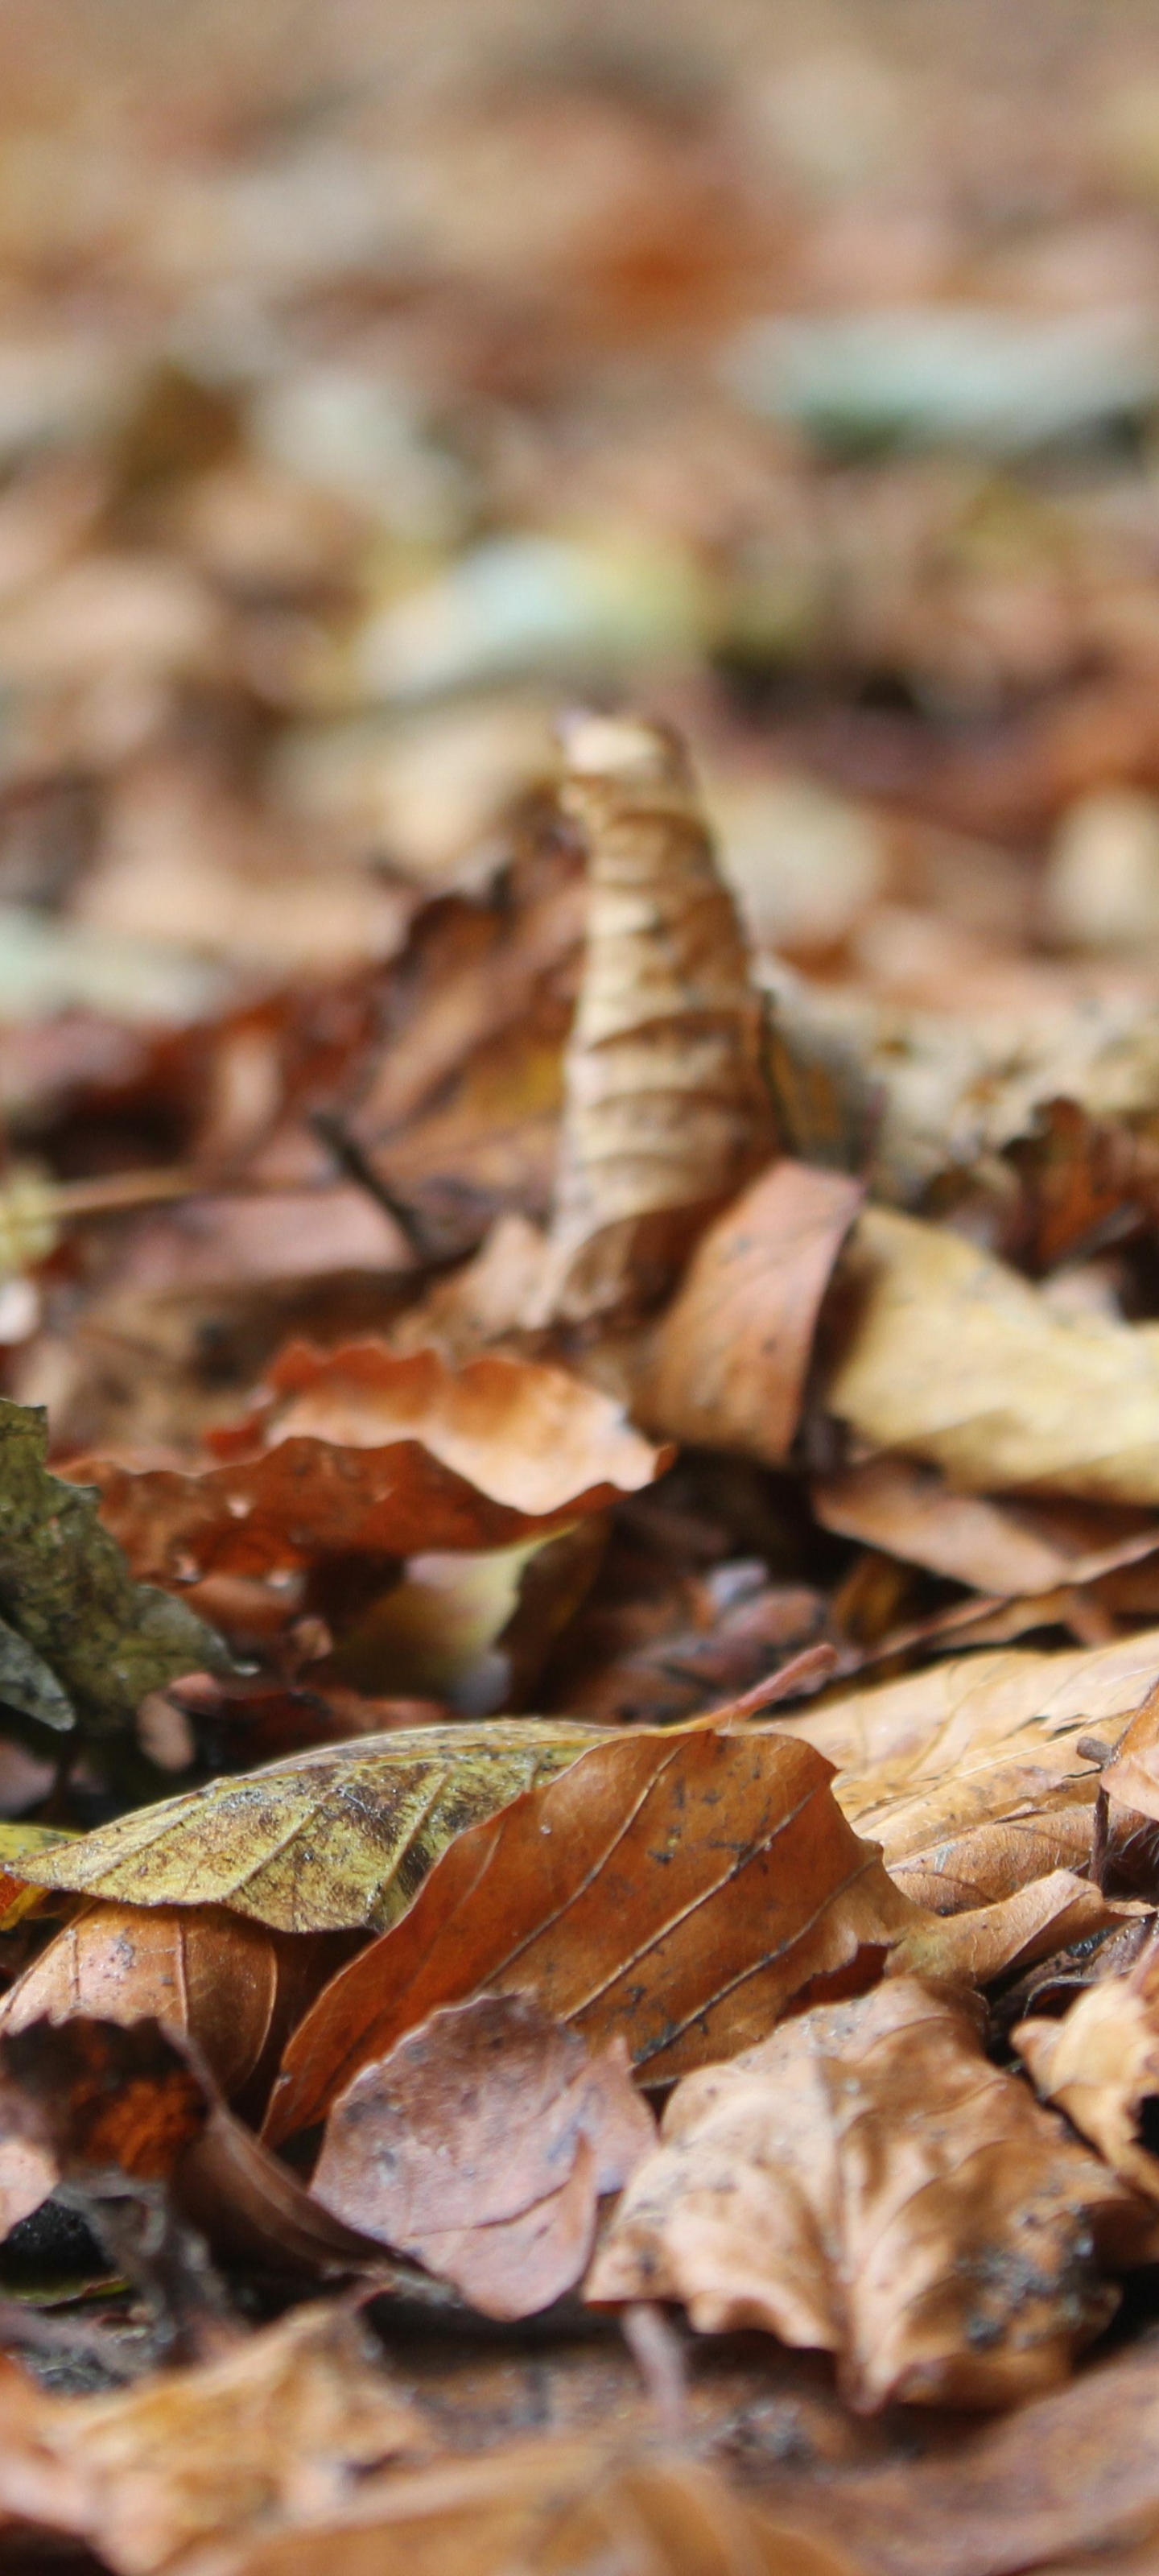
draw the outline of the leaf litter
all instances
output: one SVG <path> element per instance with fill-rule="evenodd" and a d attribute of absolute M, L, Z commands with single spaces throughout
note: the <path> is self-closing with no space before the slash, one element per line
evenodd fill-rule
<path fill-rule="evenodd" d="M 1155 41 L 1141 8 L 1040 45 L 1040 15 L 918 45 L 839 0 L 824 28 L 722 8 L 701 40 L 550 29 L 536 0 L 502 40 L 461 0 L 390 33 L 260 0 L 241 35 L 212 0 L 159 29 L 19 9 L 0 41 L 0 671 L 0 2279 L 5 2545 L 139 2576 L 394 2566 L 820 2576 L 1146 2565 L 1155 2542 L 1154 1946 L 1159 1900 L 1157 1354 L 1159 839 L 1154 717 Z"/>

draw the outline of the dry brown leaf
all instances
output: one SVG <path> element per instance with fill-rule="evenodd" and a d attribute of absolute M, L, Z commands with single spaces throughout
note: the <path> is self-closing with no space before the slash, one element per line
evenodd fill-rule
<path fill-rule="evenodd" d="M 927 1915 L 902 1936 L 887 1964 L 886 1974 L 912 1973 L 981 1986 L 1012 1977 L 1061 1951 L 1140 1920 L 1144 1910 L 1111 1901 L 1091 1881 L 1064 1867 L 1031 1880 L 991 1902 L 948 1915 Z"/>
<path fill-rule="evenodd" d="M 819 1309 L 838 1253 L 863 1197 L 862 1184 L 846 1175 L 782 1159 L 759 1177 L 703 1236 L 651 1345 L 635 1393 L 641 1418 L 681 1441 L 722 1448 L 774 1464 L 785 1462 L 798 1427 Z"/>
<path fill-rule="evenodd" d="M 579 2034 L 548 2018 L 530 1996 L 510 1992 L 439 2010 L 353 2079 L 331 2110 L 310 2191 L 333 2214 L 451 2280 L 474 2306 L 490 2316 L 515 2318 L 546 2308 L 581 2278 L 590 2257 L 599 2197 L 619 2189 L 656 2140 L 652 2115 L 631 2083 L 626 2045 L 621 2037 L 592 2053 Z"/>
<path fill-rule="evenodd" d="M 824 1527 L 1000 1599 L 1045 1594 L 1061 1586 L 1089 1583 L 1105 1572 L 1141 1560 L 1159 1548 L 1159 1527 L 1150 1513 L 1070 1502 L 1004 1502 L 952 1490 L 937 1473 L 903 1457 L 879 1456 L 813 1483 L 813 1511 Z"/>
<path fill-rule="evenodd" d="M 1151 2198 L 1159 2200 L 1159 2158 L 1154 2151 L 1156 2099 L 1159 2095 L 1159 1958 L 1152 1943 L 1126 1975 L 1107 1977 L 1079 1996 L 1061 2020 L 1035 2018 L 1023 2021 L 1012 2033 L 1013 2043 L 1023 2058 L 1043 2099 L 1064 2112 L 1114 2169 Z"/>
<path fill-rule="evenodd" d="M 593 2043 L 622 2032 L 638 2070 L 658 2082 L 761 2035 L 795 1996 L 839 1978 L 845 1992 L 868 1981 L 914 1912 L 882 1868 L 875 1847 L 859 1841 L 842 1818 L 830 1790 L 831 1769 L 803 1745 L 753 1730 L 728 1733 L 703 1724 L 682 1731 L 629 1730 L 591 1749 L 555 1782 L 520 1797 L 482 1829 L 459 1835 L 390 1942 L 376 1944 L 337 1976 L 302 2022 L 288 2047 L 267 2130 L 276 2141 L 319 2119 L 361 2066 L 380 2058 L 434 2008 L 485 1991 L 529 1990 L 550 2014 L 575 2024 Z"/>
<path fill-rule="evenodd" d="M 580 829 L 588 853 L 589 911 L 583 980 L 567 1057 L 561 1161 L 542 1307 L 572 1321 L 647 1306 L 665 1293 L 707 1217 L 738 1190 L 775 1147 L 772 1103 L 762 1068 L 762 1014 L 733 900 L 726 889 L 684 755 L 672 736 L 637 720 L 579 716 L 567 726 L 563 807 Z"/>
<path fill-rule="evenodd" d="M 376 2365 L 352 2315 L 333 2304 L 314 2304 L 239 2340 L 219 2358 L 190 2368 L 171 2370 L 108 2396 L 61 2398 L 38 2388 L 10 2360 L 0 2365 L 0 2512 L 38 2529 L 87 2541 L 117 2576 L 146 2576 L 215 2541 L 240 2545 L 248 2532 L 297 2523 L 339 2508 L 370 2470 L 432 2447 L 422 2420 Z"/>
<path fill-rule="evenodd" d="M 1034 2394 L 1060 2377 L 1115 2310 L 1117 2294 L 1091 2266 L 1091 2240 L 1111 2265 L 1143 2259 L 1154 2229 L 1143 2204 L 1045 2114 L 1017 2079 L 987 2064 L 972 2004 L 906 1976 L 854 2002 L 822 2007 L 793 2020 L 735 2061 L 686 2078 L 664 2114 L 661 2146 L 629 2183 L 589 2277 L 586 2295 L 596 2303 L 679 2297 L 701 2332 L 757 2325 L 791 2343 L 835 2352 L 848 2401 L 867 2412 L 892 2400 L 988 2408 Z"/>
<path fill-rule="evenodd" d="M 99 1457 L 70 1462 L 70 1473 L 100 1486 L 104 1524 L 118 1536 L 133 1566 L 146 1563 L 172 1583 L 223 1570 L 255 1575 L 349 1552 L 410 1555 L 421 1550 L 499 1547 L 544 1533 L 646 1485 L 668 1460 L 632 1429 L 614 1401 L 562 1370 L 528 1361 L 483 1355 L 455 1373 L 431 1350 L 400 1358 L 380 1342 L 366 1341 L 326 1353 L 292 1342 L 271 1370 L 269 1400 L 214 1444 L 227 1462 L 188 1473 L 170 1469 L 136 1470 Z"/>
<path fill-rule="evenodd" d="M 153 2019 L 189 2038 L 226 2098 L 259 2110 L 285 2040 L 302 2011 L 337 1964 L 344 1944 L 327 1936 L 289 1936 L 215 1907 L 149 1909 L 97 1902 L 68 1923 L 0 2000 L 0 2036 L 23 2029 L 45 2017 L 56 2024 L 79 2016 L 124 2024 Z"/>
<path fill-rule="evenodd" d="M 968 1492 L 1030 1491 L 1137 1505 L 1159 1502 L 1159 1327 L 1131 1326 L 1095 1316 L 1061 1317 L 1037 1289 L 960 1235 L 882 1207 L 860 1215 L 842 1260 L 840 1278 L 852 1313 L 843 1350 L 827 1379 L 827 1408 L 874 1449 L 905 1451 L 943 1469 L 952 1484 Z"/>
<path fill-rule="evenodd" d="M 138 1905 L 221 1904 L 281 1931 L 301 1934 L 383 1927 L 405 1911 L 446 1842 L 604 1739 L 604 1730 L 561 1720 L 499 1720 L 404 1729 L 314 1749 L 239 1778 L 221 1777 L 198 1790 L 130 1812 L 73 1843 L 30 1858 L 26 1866 L 31 1883 L 58 1885 Z"/>
<path fill-rule="evenodd" d="M 847 1694 L 816 1710 L 778 1720 L 783 1729 L 818 1746 L 839 1768 L 834 1792 L 851 1823 L 880 1842 L 890 1874 L 915 1900 L 945 1914 L 988 1904 L 1059 1868 L 1081 1867 L 1089 1861 L 1101 1762 L 1087 1739 L 1119 1724 L 1150 1690 L 1159 1671 L 1159 1633 L 1153 1631 L 1102 1647 L 1060 1653 L 1000 1652 L 963 1656 L 884 1685 Z"/>
<path fill-rule="evenodd" d="M 1120 1737 L 1111 1760 L 1105 1766 L 1101 1780 L 1112 1811 L 1125 1810 L 1159 1821 L 1159 1681 L 1156 1682 Z"/>

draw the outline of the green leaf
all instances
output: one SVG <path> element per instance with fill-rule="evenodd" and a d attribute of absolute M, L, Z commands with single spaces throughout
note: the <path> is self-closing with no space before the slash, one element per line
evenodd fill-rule
<path fill-rule="evenodd" d="M 129 1726 L 145 1694 L 194 1669 L 227 1673 L 233 1666 L 223 1642 L 187 1605 L 163 1590 L 134 1581 L 121 1548 L 99 1520 L 96 1489 L 69 1484 L 46 1470 L 47 1418 L 43 1409 L 0 1399 L 0 1700 L 62 1731 L 75 1725 L 92 1734 L 111 1734 Z"/>

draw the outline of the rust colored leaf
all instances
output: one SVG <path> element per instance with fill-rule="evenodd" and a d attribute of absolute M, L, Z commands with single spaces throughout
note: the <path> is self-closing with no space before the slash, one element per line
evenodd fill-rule
<path fill-rule="evenodd" d="M 301 2308 L 206 2363 L 153 2376 L 144 2384 L 105 2396 L 65 2399 L 39 2389 L 11 2361 L 0 2365 L 0 2509 L 43 2531 L 87 2541 L 117 2576 L 149 2576 L 193 2550 L 227 2538 L 236 2548 L 251 2531 L 290 2526 L 340 2506 L 370 2470 L 431 2447 L 422 2421 L 373 2362 L 353 2318 L 332 2303 Z"/>
<path fill-rule="evenodd" d="M 652 2116 L 631 2082 L 623 2039 L 591 2053 L 579 2034 L 549 2019 L 530 1996 L 508 1992 L 445 2008 L 400 2040 L 387 2058 L 365 2067 L 333 2105 L 311 2190 L 340 2219 L 425 2263 L 488 2315 L 518 2318 L 545 2307 L 580 2280 L 590 2258 L 599 2196 L 619 2189 L 656 2140 Z"/>
<path fill-rule="evenodd" d="M 953 1484 L 971 1493 L 1025 1491 L 1139 1506 L 1159 1503 L 1159 1338 L 1153 1326 L 1057 1314 L 1039 1290 L 959 1234 L 879 1206 L 861 1213 L 842 1261 L 842 1283 L 854 1312 L 842 1355 L 828 1377 L 827 1408 L 873 1448 L 904 1451 L 943 1469 Z"/>
<path fill-rule="evenodd" d="M 646 1485 L 668 1460 L 628 1424 L 618 1404 L 563 1369 L 486 1354 L 454 1372 L 431 1350 L 399 1358 L 379 1342 L 365 1341 L 325 1353 L 291 1342 L 270 1371 L 270 1397 L 214 1445 L 227 1452 L 223 1463 L 194 1470 L 136 1469 L 99 1456 L 71 1462 L 70 1472 L 100 1487 L 104 1524 L 118 1536 L 134 1568 L 146 1565 L 168 1582 L 219 1572 L 257 1575 L 341 1553 L 410 1554 L 423 1550 L 499 1547 L 546 1532 Z"/>
<path fill-rule="evenodd" d="M 834 1792 L 852 1824 L 879 1840 L 890 1872 L 915 1900 L 945 1914 L 988 1904 L 1059 1868 L 1082 1868 L 1090 1859 L 1094 1805 L 1100 1781 L 1099 1728 L 1112 1732 L 1152 1686 L 1159 1664 L 1159 1636 L 1153 1631 L 1102 1647 L 1058 1654 L 1002 1652 L 964 1656 L 874 1689 L 852 1692 L 815 1711 L 779 1720 L 784 1729 L 820 1748 L 840 1769 Z"/>
<path fill-rule="evenodd" d="M 658 2082 L 752 2040 L 810 1986 L 840 1978 L 846 1991 L 869 1980 L 913 1910 L 887 1877 L 874 1846 L 861 1842 L 842 1817 L 830 1789 L 831 1768 L 808 1747 L 755 1729 L 729 1733 L 703 1725 L 678 1732 L 628 1731 L 593 1748 L 558 1779 L 519 1797 L 490 1823 L 458 1836 L 402 1925 L 339 1973 L 304 2019 L 288 2048 L 267 2129 L 276 2141 L 319 2119 L 362 2066 L 381 2058 L 434 2008 L 486 1991 L 529 1990 L 548 2013 L 577 2027 L 594 2045 L 622 2032 L 636 2068 Z"/>
<path fill-rule="evenodd" d="M 30 1881 L 129 1902 L 134 1905 L 221 1904 L 282 1932 L 306 1933 L 383 1928 L 407 1909 L 433 1862 L 455 1834 L 505 1805 L 536 1780 L 575 1761 L 605 1731 L 562 1718 L 558 1720 L 498 1720 L 400 1730 L 317 1748 L 239 1778 L 223 1777 L 189 1793 L 125 1815 L 75 1842 L 32 1857 L 25 1864 Z"/>
<path fill-rule="evenodd" d="M 641 1379 L 637 1400 L 644 1418 L 680 1440 L 737 1451 L 771 1464 L 784 1463 L 797 1430 L 819 1311 L 835 1261 L 863 1197 L 863 1185 L 845 1175 L 782 1159 L 760 1176 L 704 1235 L 658 1331 Z"/>
<path fill-rule="evenodd" d="M 296 2019 L 334 1967 L 343 1945 L 326 1936 L 289 1936 L 215 1907 L 151 1909 L 97 1902 L 66 1925 L 0 2001 L 0 2036 L 20 2031 L 44 2018 L 56 2025 L 79 2017 L 127 2025 L 153 2019 L 190 2040 L 226 2097 L 260 2109 L 266 2085 Z"/>
<path fill-rule="evenodd" d="M 77 2018 L 61 2029 L 42 2021 L 25 2030 L 5 2034 L 0 2045 L 0 2200 L 4 2232 L 40 2203 L 61 2179 L 77 2173 L 113 2169 L 143 2184 L 168 2181 L 186 2150 L 201 2138 L 210 2110 L 205 2086 L 154 2021 L 127 2027 Z"/>
<path fill-rule="evenodd" d="M 589 2278 L 586 2296 L 597 2302 L 679 2297 L 700 2332 L 758 2325 L 789 2343 L 834 2351 L 848 2401 L 868 2412 L 890 2401 L 994 2407 L 1049 2387 L 1114 2312 L 1118 2294 L 1091 2264 L 1091 2241 L 1108 2264 L 1141 2259 L 1153 2230 L 1145 2206 L 1038 2106 L 1019 2080 L 988 2064 L 972 2005 L 908 1977 L 887 1982 L 865 1998 L 809 2011 L 728 2065 L 706 2068 L 680 2085 L 664 2116 L 661 2146 L 630 2182 Z"/>
<path fill-rule="evenodd" d="M 1008 1233 L 1007 1250 L 1025 1267 L 1040 1272 L 1120 1238 L 1144 1221 L 1154 1222 L 1159 1210 L 1159 1144 L 1120 1120 L 1094 1118 L 1073 1099 L 1058 1096 L 1041 1104 L 1032 1134 L 1007 1146 L 1006 1155 L 1020 1182 L 1020 1201 Z"/>
<path fill-rule="evenodd" d="M 1079 1995 L 1061 2020 L 1034 2018 L 1021 2022 L 1011 2035 L 1043 2099 L 1066 2114 L 1078 2131 L 1095 2145 L 1111 2167 L 1152 2199 L 1159 2199 L 1159 2158 L 1153 2150 L 1155 2107 L 1159 2094 L 1159 1958 L 1153 1942 L 1125 1975 L 1107 1977 Z"/>
<path fill-rule="evenodd" d="M 564 809 L 579 827 L 588 855 L 589 899 L 586 955 L 574 1027 L 567 1052 L 561 1164 L 543 1296 L 544 1310 L 572 1320 L 645 1307 L 665 1293 L 706 1219 L 742 1186 L 775 1146 L 772 1103 L 762 1070 L 762 1014 L 732 896 L 726 889 L 684 754 L 671 735 L 637 721 L 584 715 L 567 726 Z"/>

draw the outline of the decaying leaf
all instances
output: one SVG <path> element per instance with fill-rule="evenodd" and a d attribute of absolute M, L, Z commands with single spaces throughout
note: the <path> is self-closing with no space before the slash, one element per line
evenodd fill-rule
<path fill-rule="evenodd" d="M 637 721 L 593 716 L 576 717 L 566 729 L 565 810 L 581 831 L 588 855 L 589 905 L 586 964 L 567 1058 L 562 1157 L 542 1298 L 544 1311 L 575 1320 L 654 1304 L 671 1282 L 705 1220 L 743 1185 L 775 1147 L 771 1099 L 763 1074 L 761 1007 L 732 898 L 724 885 L 684 755 L 671 735 Z"/>
<path fill-rule="evenodd" d="M 310 1933 L 383 1928 L 406 1910 L 447 1841 L 507 1804 L 535 1781 L 573 1763 L 605 1731 L 562 1719 L 502 1721 L 406 1729 L 327 1746 L 123 1816 L 68 1846 L 30 1858 L 28 1879 L 138 1905 L 221 1904 L 281 1932 Z"/>
<path fill-rule="evenodd" d="M 196 2548 L 317 2517 L 356 2494 L 365 2475 L 399 2457 L 420 2455 L 432 2446 L 423 2421 L 376 2366 L 352 2316 L 332 2303 L 303 2307 L 253 2335 L 239 2335 L 221 2357 L 103 2397 L 61 2398 L 38 2388 L 11 2360 L 0 2365 L 0 2513 L 46 2533 L 88 2542 L 117 2576 L 150 2576 Z"/>
<path fill-rule="evenodd" d="M 42 1411 L 0 1400 L 0 1699 L 58 1730 L 80 1725 L 102 1734 L 128 1726 L 145 1694 L 194 1669 L 228 1672 L 232 1665 L 221 1640 L 188 1607 L 168 1594 L 133 1581 L 120 1547 L 100 1521 L 93 1493 L 46 1472 L 47 1420 Z"/>
<path fill-rule="evenodd" d="M 725 1732 L 703 1725 L 679 1731 L 628 1730 L 593 1747 L 560 1776 L 517 1798 L 484 1826 L 458 1836 L 396 1932 L 360 1955 L 326 1988 L 290 2042 L 266 2129 L 275 2142 L 319 2119 L 362 2066 L 380 2059 L 433 2010 L 481 1992 L 529 1991 L 553 2017 L 573 2024 L 595 2045 L 620 2032 L 645 2080 L 657 2083 L 760 2036 L 795 1997 L 838 1980 L 844 1992 L 868 1982 L 914 1911 L 883 1870 L 875 1846 L 861 1842 L 842 1818 L 830 1789 L 831 1768 L 808 1747 L 757 1730 Z"/>
<path fill-rule="evenodd" d="M 1118 2296 L 1092 2263 L 1092 2244 L 1110 2267 L 1143 2258 L 1154 2231 L 1145 2206 L 1041 2109 L 1018 2079 L 986 2063 L 975 2010 L 915 1978 L 896 1978 L 859 2000 L 808 2011 L 726 2066 L 709 2067 L 682 2082 L 664 2115 L 661 2146 L 631 2181 L 589 2277 L 586 2296 L 597 2302 L 679 2297 L 701 2332 L 759 2325 L 787 2342 L 834 2351 L 849 2402 L 867 2411 L 899 2398 L 911 2403 L 996 2407 L 1050 2386 L 1113 2313 Z"/>
<path fill-rule="evenodd" d="M 1093 1315 L 1061 1317 L 1039 1290 L 961 1236 L 891 1210 L 873 1207 L 858 1219 L 842 1262 L 842 1279 L 853 1313 L 844 1350 L 828 1378 L 825 1403 L 864 1441 L 876 1449 L 904 1451 L 942 1468 L 952 1484 L 966 1491 L 1055 1493 L 1129 1505 L 1159 1502 L 1159 1330 L 1152 1325 L 1131 1326 Z"/>
<path fill-rule="evenodd" d="M 787 1458 L 799 1421 L 818 1313 L 836 1257 L 863 1198 L 862 1184 L 845 1175 L 782 1159 L 760 1176 L 704 1235 L 659 1326 L 635 1395 L 642 1418 L 680 1440 L 731 1450 L 777 1465 Z"/>
<path fill-rule="evenodd" d="M 440 2010 L 398 2042 L 387 2058 L 363 2068 L 333 2106 L 310 2189 L 328 2210 L 454 2282 L 474 2306 L 495 2317 L 520 2317 L 546 2307 L 581 2278 L 590 2256 L 599 2196 L 619 2189 L 656 2140 L 652 2116 L 631 2082 L 623 2039 L 591 2053 L 578 2033 L 550 2020 L 529 1996 L 508 1992 Z"/>
<path fill-rule="evenodd" d="M 1112 2168 L 1153 2199 L 1159 2199 L 1159 2156 L 1154 2153 L 1156 2102 L 1159 2097 L 1159 1959 L 1152 1944 L 1125 1975 L 1107 1977 L 1078 1996 L 1061 2020 L 1034 2017 L 1019 2024 L 1011 2036 L 1043 2099 L 1067 2114 L 1076 2129 L 1094 2144 Z"/>
<path fill-rule="evenodd" d="M 1055 1869 L 1083 1867 L 1090 1859 L 1095 1801 L 1100 1785 L 1099 1729 L 1112 1732 L 1149 1691 L 1159 1668 L 1159 1634 L 1153 1630 L 1103 1647 L 1052 1654 L 1013 1651 L 963 1656 L 879 1687 L 845 1694 L 814 1711 L 788 1714 L 778 1725 L 821 1749 L 839 1768 L 834 1792 L 852 1824 L 880 1842 L 889 1871 L 916 1901 L 944 1914 L 991 1903 Z"/>
<path fill-rule="evenodd" d="M 96 1457 L 73 1463 L 100 1488 L 102 1517 L 135 1566 L 172 1581 L 219 1571 L 256 1575 L 346 1553 L 411 1555 L 419 1551 L 507 1546 L 561 1526 L 647 1484 L 668 1460 L 628 1424 L 614 1401 L 561 1369 L 487 1354 L 453 1371 L 431 1350 L 399 1358 L 379 1342 L 365 1341 L 328 1353 L 290 1343 L 270 1372 L 270 1398 L 214 1444 L 225 1462 L 195 1470 L 138 1470 Z"/>

